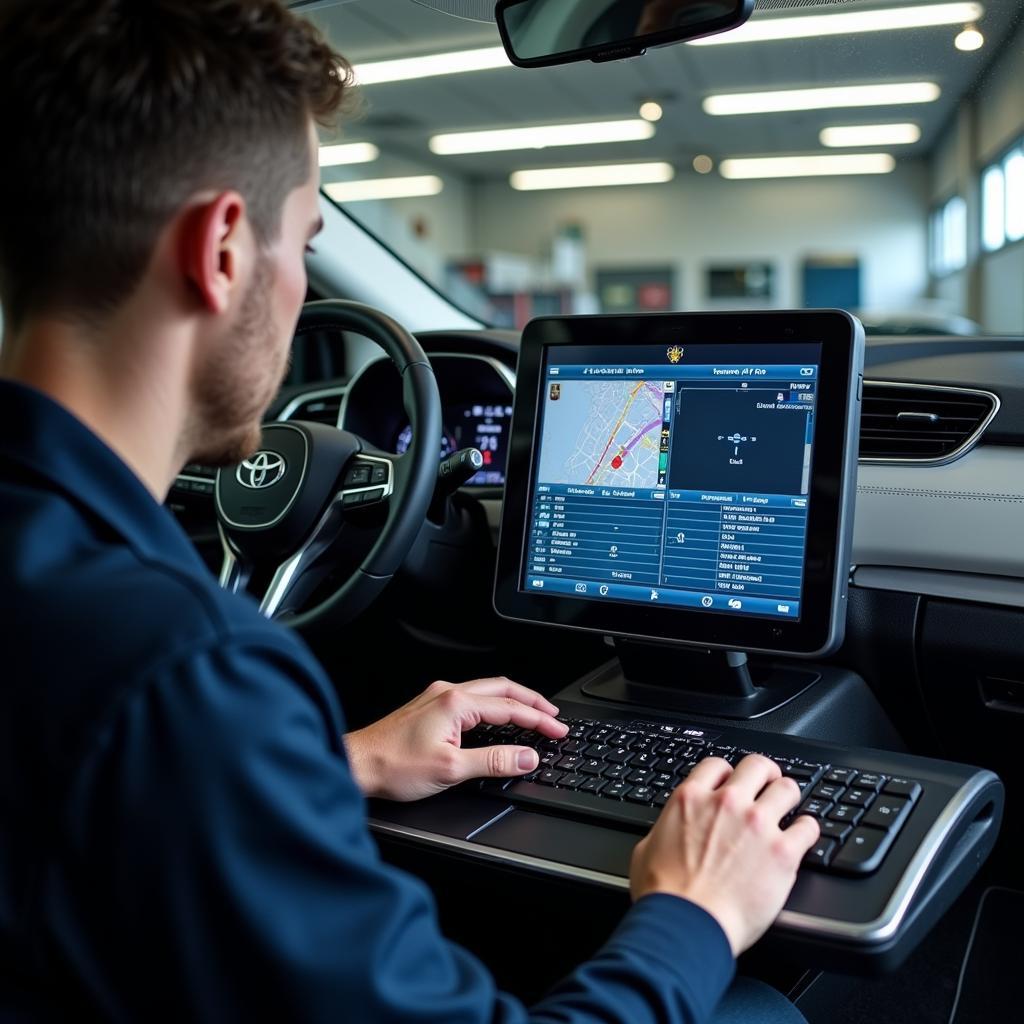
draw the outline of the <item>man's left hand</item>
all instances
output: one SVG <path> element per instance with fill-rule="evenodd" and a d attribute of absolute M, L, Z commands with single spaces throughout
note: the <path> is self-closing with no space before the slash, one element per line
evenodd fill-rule
<path fill-rule="evenodd" d="M 538 693 L 505 678 L 488 678 L 457 684 L 437 680 L 415 699 L 371 726 L 345 735 L 345 743 L 355 779 L 365 795 L 409 802 L 432 795 L 461 782 L 478 777 L 510 777 L 526 774 L 538 766 L 538 752 L 526 746 L 498 745 L 466 750 L 461 745 L 462 734 L 482 723 L 497 725 L 514 724 L 555 740 L 564 737 L 568 728 L 555 718 L 559 710 Z"/>

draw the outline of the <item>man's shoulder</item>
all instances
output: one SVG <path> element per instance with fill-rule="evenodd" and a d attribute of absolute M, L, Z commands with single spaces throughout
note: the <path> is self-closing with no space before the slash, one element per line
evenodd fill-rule
<path fill-rule="evenodd" d="M 124 699 L 149 684 L 157 673 L 189 662 L 198 652 L 216 650 L 223 659 L 242 648 L 272 653 L 281 673 L 312 679 L 323 690 L 320 670 L 303 643 L 288 630 L 261 617 L 253 600 L 223 591 L 199 559 L 157 558 L 138 549 L 60 500 L 13 505 L 0 533 L 0 631 L 5 656 L 4 684 L 0 690 L 0 731 L 32 760 L 39 759 L 41 769 L 73 757 Z"/>

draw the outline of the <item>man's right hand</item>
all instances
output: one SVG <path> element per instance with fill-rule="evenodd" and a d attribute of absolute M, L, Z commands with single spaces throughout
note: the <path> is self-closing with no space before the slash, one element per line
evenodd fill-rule
<path fill-rule="evenodd" d="M 756 942 L 778 916 L 794 884 L 801 859 L 819 838 L 820 830 L 815 819 L 802 814 L 783 832 L 779 821 L 802 800 L 800 790 L 794 781 L 782 777 L 778 766 L 761 755 L 749 755 L 735 769 L 721 758 L 708 758 L 699 763 L 673 793 L 652 830 L 635 848 L 631 868 L 631 894 L 635 900 L 652 893 L 669 893 L 689 900 L 709 912 L 720 924 L 736 957 Z"/>

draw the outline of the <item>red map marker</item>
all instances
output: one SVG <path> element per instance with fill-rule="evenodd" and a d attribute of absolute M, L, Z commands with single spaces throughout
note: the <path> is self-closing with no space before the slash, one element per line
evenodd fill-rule
<path fill-rule="evenodd" d="M 620 469 L 623 463 L 622 455 L 616 455 L 611 462 L 611 467 L 616 470 Z"/>

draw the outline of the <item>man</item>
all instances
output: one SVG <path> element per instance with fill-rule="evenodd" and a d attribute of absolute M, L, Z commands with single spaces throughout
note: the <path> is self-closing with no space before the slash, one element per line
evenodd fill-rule
<path fill-rule="evenodd" d="M 803 817 L 783 833 L 777 823 L 798 801 L 797 787 L 764 758 L 703 762 L 679 790 L 633 858 L 633 908 L 603 950 L 530 1012 L 495 988 L 484 966 L 442 938 L 427 890 L 381 862 L 366 829 L 363 794 L 415 799 L 474 776 L 522 774 L 537 764 L 529 747 L 461 750 L 460 734 L 480 722 L 515 723 L 555 738 L 566 730 L 545 698 L 505 679 L 433 684 L 422 696 L 375 725 L 347 736 L 329 681 L 297 637 L 259 617 L 252 602 L 220 591 L 161 502 L 177 472 L 190 459 L 225 465 L 251 452 L 286 365 L 289 341 L 305 292 L 304 251 L 319 228 L 315 122 L 335 116 L 349 85 L 345 63 L 276 0 L 8 0 L 0 10 L 0 129 L 6 190 L 0 213 L 0 291 L 5 319 L 0 407 L 0 730 L 0 1016 L 5 1020 L 400 1022 L 706 1020 L 731 979 L 734 957 L 757 940 L 780 910 L 818 825 Z"/>

